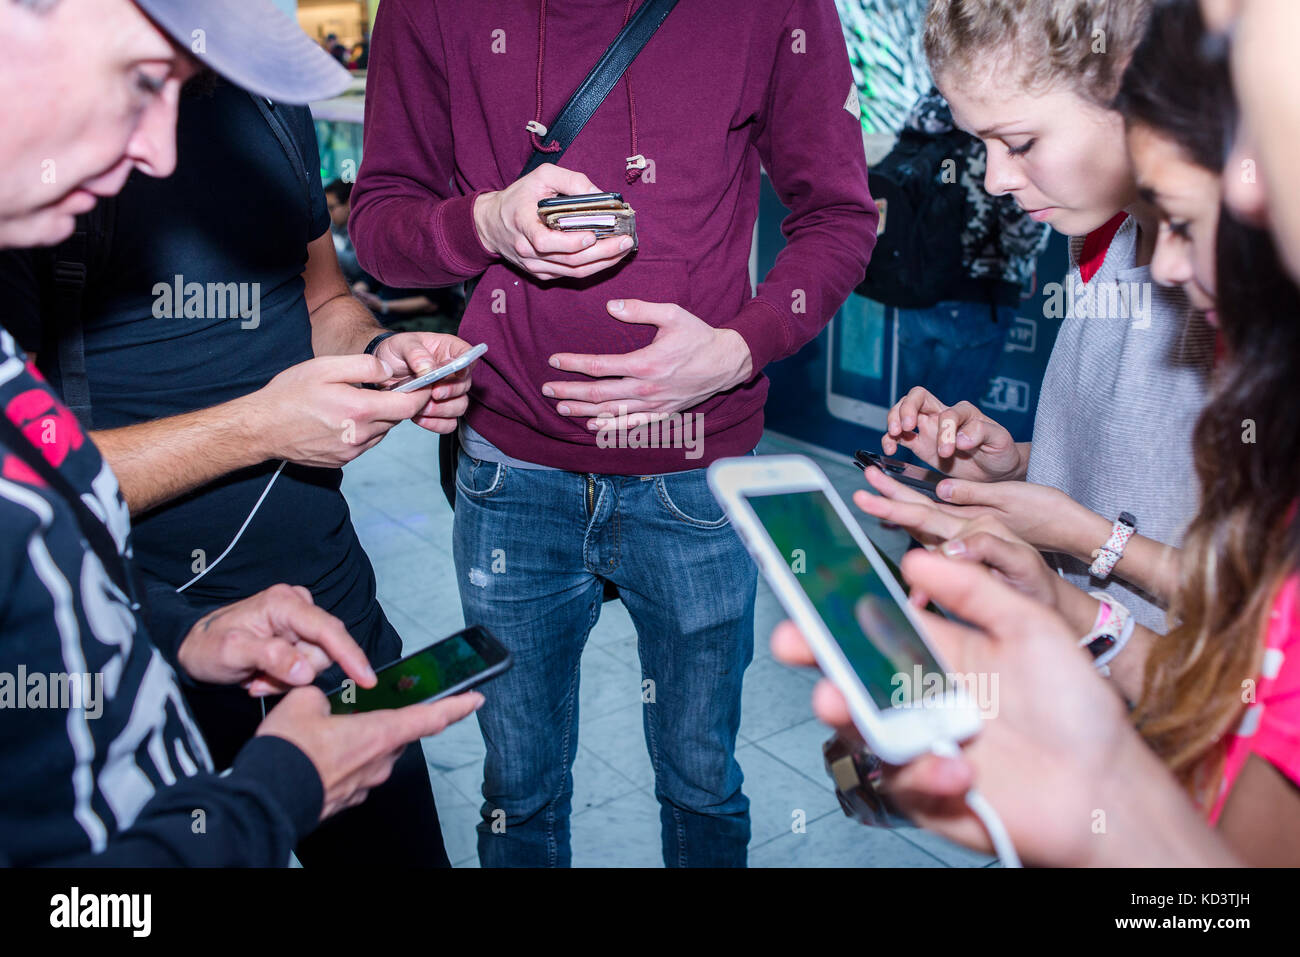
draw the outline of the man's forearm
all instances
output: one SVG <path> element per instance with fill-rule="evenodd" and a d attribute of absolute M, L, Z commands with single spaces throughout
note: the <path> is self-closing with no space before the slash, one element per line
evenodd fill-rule
<path fill-rule="evenodd" d="M 132 515 L 138 515 L 240 468 L 255 465 L 269 458 L 254 411 L 254 394 L 206 409 L 115 429 L 91 432 L 94 441 L 115 473 Z"/>
<path fill-rule="evenodd" d="M 385 330 L 370 311 L 349 291 L 345 294 L 336 295 L 316 308 L 311 315 L 313 353 L 317 356 L 358 354 L 362 352 L 371 340 Z"/>

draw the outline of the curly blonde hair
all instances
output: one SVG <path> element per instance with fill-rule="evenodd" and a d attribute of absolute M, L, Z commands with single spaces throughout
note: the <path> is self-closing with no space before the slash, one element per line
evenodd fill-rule
<path fill-rule="evenodd" d="M 1021 80 L 1029 90 L 1063 85 L 1096 105 L 1109 108 L 1131 56 L 1144 35 L 1154 0 L 931 0 L 926 19 L 924 43 L 932 75 L 972 74 L 982 67 L 988 73 L 1009 59 L 1018 65 Z"/>

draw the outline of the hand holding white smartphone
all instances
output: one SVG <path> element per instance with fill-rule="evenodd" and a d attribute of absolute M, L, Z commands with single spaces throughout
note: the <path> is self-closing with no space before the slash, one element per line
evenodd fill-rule
<path fill-rule="evenodd" d="M 419 376 L 406 379 L 391 387 L 389 391 L 402 392 L 408 392 L 418 390 L 450 376 L 466 368 L 483 355 L 488 349 L 487 344 L 479 344 L 444 365 Z"/>
<path fill-rule="evenodd" d="M 900 585 L 819 467 L 803 456 L 748 456 L 717 461 L 708 470 L 709 485 L 782 605 L 806 637 L 822 669 L 845 695 L 855 724 L 872 750 L 888 763 L 901 764 L 936 747 L 952 746 L 979 731 L 981 716 L 963 683 L 957 682 L 927 641 L 920 621 Z"/>

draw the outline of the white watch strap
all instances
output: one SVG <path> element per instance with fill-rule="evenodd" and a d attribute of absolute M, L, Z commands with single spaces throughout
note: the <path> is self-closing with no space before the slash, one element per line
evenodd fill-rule
<path fill-rule="evenodd" d="M 1093 562 L 1089 570 L 1091 576 L 1100 579 L 1106 579 L 1122 556 L 1126 546 L 1136 530 L 1135 524 L 1125 521 L 1129 513 L 1123 513 L 1121 517 L 1114 522 L 1109 538 L 1099 549 L 1093 552 Z"/>

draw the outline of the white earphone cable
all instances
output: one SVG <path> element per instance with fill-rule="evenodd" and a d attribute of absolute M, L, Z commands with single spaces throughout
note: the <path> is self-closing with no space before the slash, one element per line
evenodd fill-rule
<path fill-rule="evenodd" d="M 184 584 L 176 589 L 176 593 L 181 593 L 200 580 L 215 568 L 231 552 L 242 536 L 286 465 L 288 460 L 282 460 L 260 495 L 252 509 L 235 535 L 224 551 L 210 564 Z"/>

